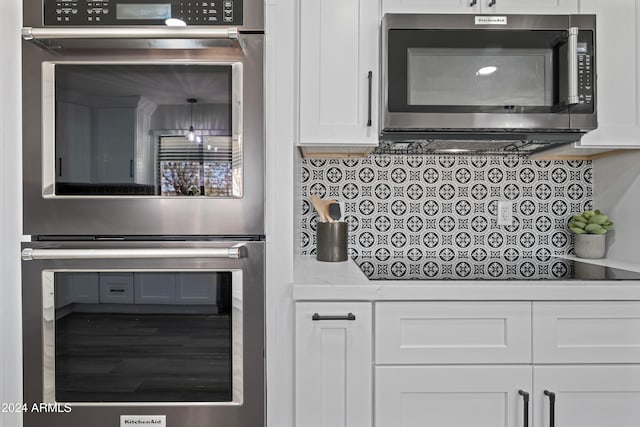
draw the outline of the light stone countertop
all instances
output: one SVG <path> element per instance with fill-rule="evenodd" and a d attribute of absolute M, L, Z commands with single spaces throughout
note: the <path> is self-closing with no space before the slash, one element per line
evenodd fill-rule
<path fill-rule="evenodd" d="M 504 300 L 511 301 L 522 300 L 526 301 L 543 300 L 640 300 L 640 281 L 588 280 L 533 280 L 529 281 L 513 280 L 481 280 L 467 281 L 445 280 L 382 280 L 370 281 L 353 260 L 342 262 L 319 262 L 312 256 L 300 256 L 295 259 L 293 291 L 293 300 L 334 301 L 426 300 Z M 640 267 L 628 264 L 597 260 L 594 264 L 628 268 L 640 272 Z"/>

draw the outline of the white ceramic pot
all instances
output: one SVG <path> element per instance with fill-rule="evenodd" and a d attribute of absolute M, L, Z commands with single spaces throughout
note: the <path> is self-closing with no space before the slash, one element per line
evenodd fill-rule
<path fill-rule="evenodd" d="M 577 234 L 575 237 L 575 255 L 580 258 L 595 259 L 604 257 L 606 248 L 605 234 L 598 235 L 596 234 Z"/>

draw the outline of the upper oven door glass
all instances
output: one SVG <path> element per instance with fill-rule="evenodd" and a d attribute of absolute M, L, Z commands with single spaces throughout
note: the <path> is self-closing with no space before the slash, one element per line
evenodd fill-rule
<path fill-rule="evenodd" d="M 96 197 L 105 196 L 128 197 L 209 197 L 238 198 L 243 196 L 243 164 L 240 92 L 238 82 L 242 82 L 242 64 L 129 64 L 47 63 L 44 69 L 52 75 L 51 86 L 43 89 L 53 93 L 55 101 L 46 113 L 52 114 L 55 132 L 48 135 L 54 139 L 45 143 L 43 193 L 45 197 L 75 196 Z"/>
<path fill-rule="evenodd" d="M 388 112 L 451 113 L 568 113 L 567 30 L 529 30 L 525 31 L 503 30 L 457 30 L 391 29 L 388 33 Z"/>

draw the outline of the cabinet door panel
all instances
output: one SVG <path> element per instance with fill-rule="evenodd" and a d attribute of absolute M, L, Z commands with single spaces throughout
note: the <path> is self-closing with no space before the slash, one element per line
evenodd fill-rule
<path fill-rule="evenodd" d="M 465 0 L 432 0 L 428 1 L 420 0 L 382 0 L 382 7 L 383 13 L 479 13 L 481 1 Z"/>
<path fill-rule="evenodd" d="M 496 0 L 494 6 L 489 6 L 493 0 L 481 0 L 482 3 L 483 13 L 520 14 L 572 14 L 578 12 L 578 0 L 538 0 L 534 1 L 528 0 Z"/>
<path fill-rule="evenodd" d="M 135 304 L 175 304 L 176 298 L 175 274 L 167 273 L 136 273 L 134 277 L 135 299 Z"/>
<path fill-rule="evenodd" d="M 598 128 L 586 134 L 581 140 L 582 146 L 640 146 L 640 109 L 638 108 L 640 96 L 639 75 L 637 65 L 640 48 L 637 37 L 633 36 L 633 31 L 640 22 L 640 0 L 580 0 L 579 14 L 597 14 L 596 26 L 597 52 L 596 64 L 597 78 L 597 100 Z"/>
<path fill-rule="evenodd" d="M 533 307 L 533 353 L 534 363 L 634 363 L 640 361 L 640 302 L 630 301 L 618 301 L 616 302 L 534 302 Z"/>
<path fill-rule="evenodd" d="M 394 366 L 378 367 L 375 372 L 376 377 L 375 394 L 375 411 L 376 427 L 423 427 L 427 425 L 445 427 L 471 426 L 478 427 L 519 427 L 523 425 L 524 417 L 523 398 L 518 394 L 519 389 L 531 393 L 531 368 L 510 366 L 490 367 L 467 366 L 455 367 L 438 367 L 416 366 L 408 367 Z M 527 417 L 531 421 L 531 412 Z"/>
<path fill-rule="evenodd" d="M 371 303 L 296 303 L 296 427 L 372 427 L 372 412 L 371 401 L 372 397 L 371 312 Z M 355 315 L 355 320 L 312 320 L 314 313 L 324 316 L 343 316 L 351 313 Z"/>
<path fill-rule="evenodd" d="M 535 427 L 548 427 L 550 420 L 549 399 L 543 394 L 545 389 L 555 393 L 555 425 L 570 427 L 600 427 L 604 426 L 627 427 L 637 427 L 640 419 L 640 365 L 621 365 L 619 366 L 564 366 L 534 367 Z"/>
<path fill-rule="evenodd" d="M 73 302 L 78 303 L 87 303 L 96 304 L 99 302 L 98 279 L 98 273 L 83 273 L 77 272 L 73 274 Z"/>
<path fill-rule="evenodd" d="M 526 363 L 531 361 L 531 302 L 383 302 L 376 305 L 376 363 L 409 363 L 418 364 L 441 363 Z"/>
<path fill-rule="evenodd" d="M 334 144 L 338 145 L 377 144 L 377 116 L 378 68 L 379 10 L 378 3 L 364 0 L 320 0 L 300 2 L 300 144 Z M 371 98 L 371 125 L 367 127 L 369 100 Z M 369 98 L 369 83 L 368 74 L 372 71 L 371 94 Z"/>
<path fill-rule="evenodd" d="M 177 304 L 183 304 L 187 305 L 191 304 L 200 305 L 217 305 L 217 275 L 197 273 L 177 273 L 175 278 L 176 294 L 175 298 Z"/>

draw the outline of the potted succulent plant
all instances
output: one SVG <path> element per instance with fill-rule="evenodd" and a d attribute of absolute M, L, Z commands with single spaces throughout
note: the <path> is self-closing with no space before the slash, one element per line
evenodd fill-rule
<path fill-rule="evenodd" d="M 607 216 L 598 210 L 588 210 L 573 216 L 568 223 L 569 228 L 575 235 L 575 253 L 577 257 L 594 259 L 603 257 L 605 253 L 605 234 L 614 228 L 614 224 Z"/>

